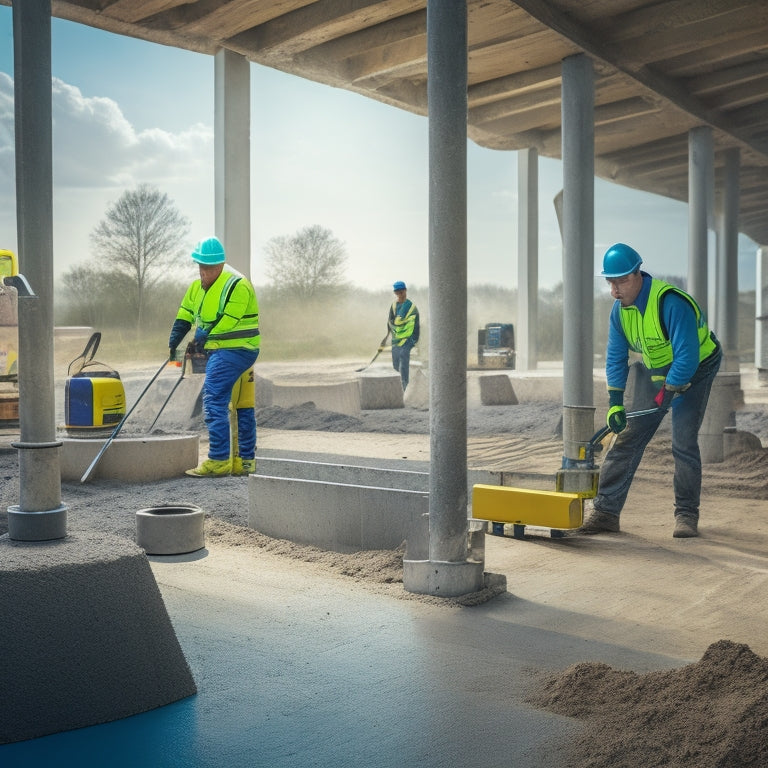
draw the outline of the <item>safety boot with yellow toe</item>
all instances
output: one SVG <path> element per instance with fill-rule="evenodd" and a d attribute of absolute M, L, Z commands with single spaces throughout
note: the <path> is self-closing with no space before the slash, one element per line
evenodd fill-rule
<path fill-rule="evenodd" d="M 185 474 L 196 477 L 214 477 L 227 476 L 231 474 L 232 464 L 230 460 L 217 460 L 208 458 L 199 465 L 192 469 L 186 470 Z"/>
<path fill-rule="evenodd" d="M 234 457 L 232 465 L 232 475 L 240 476 L 252 474 L 256 471 L 256 459 L 244 459 L 240 457 Z"/>

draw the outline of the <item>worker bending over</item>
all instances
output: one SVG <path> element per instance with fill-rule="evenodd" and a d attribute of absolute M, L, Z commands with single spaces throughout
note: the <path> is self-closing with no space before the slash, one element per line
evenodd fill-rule
<path fill-rule="evenodd" d="M 619 532 L 619 520 L 631 483 L 644 451 L 670 407 L 672 411 L 672 452 L 674 460 L 675 525 L 673 535 L 677 538 L 697 537 L 702 471 L 698 437 L 713 381 L 721 363 L 721 345 L 708 327 L 702 312 L 695 300 L 685 292 L 640 270 L 642 259 L 630 246 L 618 242 L 604 254 L 602 274 L 609 284 L 615 301 L 610 314 L 606 362 L 606 373 L 609 401 L 606 424 L 618 437 L 602 463 L 594 508 L 579 531 L 583 533 Z M 645 372 L 659 391 L 653 399 L 659 410 L 633 419 L 628 426 L 623 399 L 629 370 L 628 361 L 630 351 L 641 354 Z"/>

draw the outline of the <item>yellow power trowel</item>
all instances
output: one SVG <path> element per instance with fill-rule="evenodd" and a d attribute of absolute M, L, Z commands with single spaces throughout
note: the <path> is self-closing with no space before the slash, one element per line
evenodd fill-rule
<path fill-rule="evenodd" d="M 564 457 L 563 466 L 556 474 L 554 491 L 525 489 L 513 487 L 492 485 L 474 485 L 472 491 L 472 518 L 491 522 L 491 534 L 505 536 L 505 525 L 512 525 L 514 538 L 522 538 L 527 535 L 536 535 L 560 539 L 583 524 L 583 499 L 596 497 L 599 477 L 599 468 L 595 463 L 595 454 L 602 451 L 604 442 L 610 435 L 609 450 L 616 436 L 606 425 L 596 432 L 589 441 L 575 446 L 575 458 Z M 659 407 L 626 413 L 627 420 L 658 413 Z"/>

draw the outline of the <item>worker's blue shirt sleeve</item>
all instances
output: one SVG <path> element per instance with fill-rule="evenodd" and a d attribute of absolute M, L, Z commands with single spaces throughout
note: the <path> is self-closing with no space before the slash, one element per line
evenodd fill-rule
<path fill-rule="evenodd" d="M 621 325 L 620 314 L 620 301 L 615 301 L 609 317 L 608 338 L 606 352 L 606 381 L 609 389 L 625 389 L 628 377 L 628 366 L 629 346 Z"/>
<path fill-rule="evenodd" d="M 662 317 L 673 349 L 673 360 L 666 377 L 666 382 L 672 386 L 682 386 L 690 382 L 699 364 L 700 348 L 696 315 L 694 309 L 688 300 L 670 290 L 664 297 L 662 303 Z"/>

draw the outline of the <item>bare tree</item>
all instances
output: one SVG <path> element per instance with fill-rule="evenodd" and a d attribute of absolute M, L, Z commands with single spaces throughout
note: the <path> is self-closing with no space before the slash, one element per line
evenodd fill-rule
<path fill-rule="evenodd" d="M 115 270 L 132 278 L 135 284 L 135 297 L 136 327 L 141 330 L 144 316 L 147 291 L 163 275 L 164 271 L 179 261 L 185 252 L 184 241 L 189 231 L 189 222 L 177 209 L 168 196 L 150 185 L 142 184 L 137 189 L 126 191 L 107 211 L 105 217 L 90 234 L 92 246 L 100 262 L 110 266 Z"/>
<path fill-rule="evenodd" d="M 281 236 L 273 238 L 266 243 L 265 248 L 268 260 L 267 271 L 270 281 L 279 289 L 305 299 L 312 298 L 331 289 L 337 289 L 344 285 L 344 270 L 347 258 L 344 244 L 335 237 L 331 231 L 318 225 L 313 225 L 302 229 L 293 236 Z"/>

